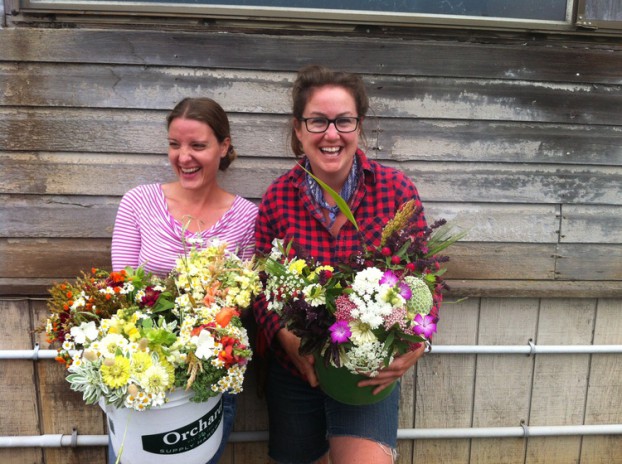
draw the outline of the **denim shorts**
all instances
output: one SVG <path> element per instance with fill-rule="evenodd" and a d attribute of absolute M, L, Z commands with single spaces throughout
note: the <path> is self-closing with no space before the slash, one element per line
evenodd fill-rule
<path fill-rule="evenodd" d="M 398 416 L 400 391 L 399 382 L 393 391 L 386 399 L 370 405 L 358 406 L 347 405 L 336 401 L 326 395 L 318 388 L 312 388 L 306 381 L 292 375 L 273 358 L 270 363 L 266 394 L 269 417 L 269 457 L 281 464 L 308 464 L 318 460 L 328 452 L 329 448 L 328 438 L 340 436 L 360 437 L 380 443 L 392 449 L 396 449 L 397 443 Z"/>

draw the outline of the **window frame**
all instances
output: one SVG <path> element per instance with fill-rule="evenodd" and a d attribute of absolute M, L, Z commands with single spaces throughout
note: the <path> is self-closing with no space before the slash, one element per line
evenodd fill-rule
<path fill-rule="evenodd" d="M 586 32 L 596 35 L 603 32 L 622 36 L 622 22 L 603 21 L 595 19 L 587 19 L 580 13 L 585 11 L 586 2 L 603 0 L 567 0 L 565 17 L 563 21 L 474 16 L 348 10 L 232 5 L 214 5 L 190 3 L 165 3 L 145 1 L 119 2 L 108 0 L 94 2 L 87 0 L 3 0 L 7 5 L 6 11 L 26 17 L 31 14 L 88 15 L 108 15 L 117 16 L 130 15 L 134 17 L 153 16 L 184 18 L 202 18 L 218 20 L 233 20 L 297 22 L 323 24 L 418 27 L 438 27 L 492 30 L 514 30 L 563 33 Z"/>

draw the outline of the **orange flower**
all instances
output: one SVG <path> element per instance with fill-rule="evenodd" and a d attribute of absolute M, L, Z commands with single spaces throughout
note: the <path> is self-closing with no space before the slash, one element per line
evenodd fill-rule
<path fill-rule="evenodd" d="M 71 291 L 69 291 L 66 293 L 66 297 L 68 298 L 72 298 L 73 295 Z"/>
<path fill-rule="evenodd" d="M 218 290 L 220 286 L 220 282 L 215 282 L 212 286 L 206 289 L 206 293 L 204 298 L 203 301 L 206 306 L 211 306 L 215 301 L 218 294 Z"/>
<path fill-rule="evenodd" d="M 219 311 L 219 313 L 215 317 L 216 322 L 222 327 L 226 327 L 234 316 L 239 316 L 239 312 L 237 312 L 234 308 L 226 307 Z"/>
<path fill-rule="evenodd" d="M 112 272 L 110 273 L 110 277 L 114 283 L 120 283 L 125 281 L 125 277 L 126 273 L 123 269 L 123 271 L 117 272 Z"/>

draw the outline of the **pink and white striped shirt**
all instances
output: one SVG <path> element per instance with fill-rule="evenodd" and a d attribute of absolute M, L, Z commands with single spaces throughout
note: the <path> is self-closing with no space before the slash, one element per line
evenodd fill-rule
<path fill-rule="evenodd" d="M 149 184 L 139 186 L 128 191 L 121 200 L 114 225 L 111 250 L 113 271 L 119 271 L 127 266 L 136 267 L 142 265 L 146 271 L 164 277 L 175 267 L 176 259 L 184 253 L 184 246 L 182 241 L 183 225 L 169 213 L 165 196 L 161 184 Z M 227 249 L 243 259 L 250 259 L 254 252 L 254 227 L 258 209 L 256 205 L 237 195 L 230 209 L 210 229 L 197 233 L 185 231 L 186 239 L 201 236 L 205 244 L 213 238 L 227 243 Z"/>

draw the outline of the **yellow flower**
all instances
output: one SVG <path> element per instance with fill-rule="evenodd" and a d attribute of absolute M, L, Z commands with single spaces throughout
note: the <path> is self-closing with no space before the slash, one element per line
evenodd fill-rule
<path fill-rule="evenodd" d="M 113 388 L 121 387 L 127 383 L 130 377 L 130 360 L 122 356 L 117 356 L 113 359 L 110 359 L 102 364 L 101 369 L 102 378 L 105 384 Z"/>
<path fill-rule="evenodd" d="M 133 341 L 139 340 L 141 336 L 139 331 L 136 327 L 134 323 L 132 322 L 133 323 L 128 323 L 124 325 L 123 330 L 130 340 Z"/>
<path fill-rule="evenodd" d="M 146 370 L 144 374 L 140 376 L 140 385 L 147 393 L 155 393 L 164 392 L 172 384 L 169 380 L 169 376 L 166 370 L 162 365 L 154 364 Z"/>
<path fill-rule="evenodd" d="M 306 261 L 302 259 L 298 259 L 291 262 L 288 267 L 289 271 L 295 274 L 300 275 L 302 274 L 302 270 L 307 266 Z"/>
<path fill-rule="evenodd" d="M 150 354 L 146 352 L 137 352 L 133 354 L 131 364 L 133 373 L 137 374 L 141 374 L 145 372 L 148 368 L 152 366 L 153 364 Z"/>

